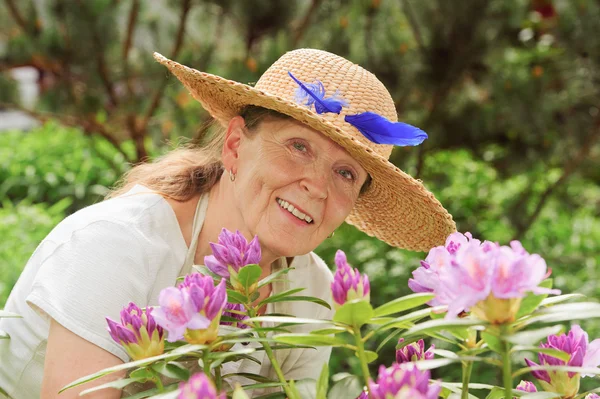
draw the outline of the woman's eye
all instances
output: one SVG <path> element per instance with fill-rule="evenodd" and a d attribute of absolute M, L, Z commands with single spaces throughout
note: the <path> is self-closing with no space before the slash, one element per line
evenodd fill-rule
<path fill-rule="evenodd" d="M 355 177 L 351 170 L 345 169 L 343 169 L 338 172 L 343 178 L 350 180 L 355 180 Z"/>
<path fill-rule="evenodd" d="M 306 145 L 300 142 L 295 142 L 294 141 L 293 146 L 296 150 L 303 152 L 306 152 L 307 150 Z"/>

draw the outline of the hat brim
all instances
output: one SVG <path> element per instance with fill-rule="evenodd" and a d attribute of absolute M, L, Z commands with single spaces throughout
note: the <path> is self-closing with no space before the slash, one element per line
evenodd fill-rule
<path fill-rule="evenodd" d="M 447 236 L 456 231 L 456 226 L 450 214 L 423 184 L 401 170 L 386 159 L 340 129 L 320 115 L 297 103 L 265 92 L 244 84 L 190 68 L 168 59 L 158 53 L 154 53 L 154 58 L 169 69 L 212 116 L 225 126 L 245 106 L 252 105 L 268 108 L 287 115 L 322 133 L 343 147 L 359 162 L 372 178 L 371 185 L 367 191 L 360 195 L 346 222 L 355 226 L 360 230 L 393 246 L 416 251 L 427 251 L 436 246 L 444 244 Z"/>

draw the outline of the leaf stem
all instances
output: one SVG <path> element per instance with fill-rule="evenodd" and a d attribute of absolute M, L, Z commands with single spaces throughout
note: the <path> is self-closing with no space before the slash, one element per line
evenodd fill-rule
<path fill-rule="evenodd" d="M 265 339 L 265 341 L 261 343 L 264 349 L 279 380 L 283 384 L 283 388 L 289 399 L 295 397 L 294 393 L 290 389 L 289 385 L 275 357 L 272 349 L 270 345 L 266 340 L 267 336 L 265 332 L 259 330 L 261 326 L 259 322 L 253 322 L 253 327 L 258 330 L 256 331 L 258 336 Z M 252 304 L 248 303 L 244 305 L 248 311 L 248 316 L 251 318 L 256 317 L 257 313 Z"/>
<path fill-rule="evenodd" d="M 511 365 L 510 343 L 502 338 L 502 337 L 507 335 L 509 333 L 508 328 L 504 325 L 501 326 L 502 335 L 501 339 L 503 348 L 502 352 L 503 368 L 503 382 L 505 393 L 505 398 L 508 399 L 512 398 L 512 376 Z"/>
<path fill-rule="evenodd" d="M 468 362 L 463 362 L 462 367 L 463 365 L 462 386 L 462 390 L 461 399 L 468 399 L 469 395 L 468 389 L 471 375 L 473 366 L 473 362 L 471 361 L 466 361 Z"/>
<path fill-rule="evenodd" d="M 368 366 L 368 364 L 364 348 L 364 343 L 361 335 L 360 326 L 353 326 L 353 335 L 356 341 L 357 353 L 360 361 L 364 382 L 367 388 L 367 392 L 369 393 L 369 397 L 371 397 L 369 387 L 369 383 L 371 382 L 371 378 Z"/>

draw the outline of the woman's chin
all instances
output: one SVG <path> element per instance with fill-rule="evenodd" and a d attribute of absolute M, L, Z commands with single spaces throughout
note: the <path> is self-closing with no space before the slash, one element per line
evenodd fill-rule
<path fill-rule="evenodd" d="M 274 258 L 289 257 L 293 257 L 307 254 L 316 248 L 306 244 L 310 244 L 304 241 L 302 237 L 290 237 L 287 234 L 285 237 L 281 236 L 263 240 L 259 237 L 260 242 L 263 249 L 263 253 L 270 253 Z"/>

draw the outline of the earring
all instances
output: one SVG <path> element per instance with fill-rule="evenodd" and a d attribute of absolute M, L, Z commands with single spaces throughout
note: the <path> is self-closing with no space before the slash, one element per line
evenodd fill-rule
<path fill-rule="evenodd" d="M 229 173 L 229 177 L 231 182 L 234 182 L 236 178 L 236 174 L 234 173 L 230 170 L 228 171 Z"/>
<path fill-rule="evenodd" d="M 335 235 L 335 231 L 333 231 L 333 232 L 329 234 L 327 238 L 331 238 Z"/>

